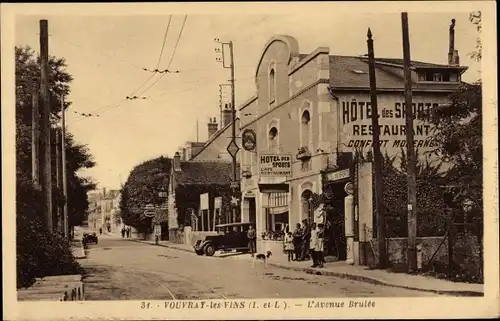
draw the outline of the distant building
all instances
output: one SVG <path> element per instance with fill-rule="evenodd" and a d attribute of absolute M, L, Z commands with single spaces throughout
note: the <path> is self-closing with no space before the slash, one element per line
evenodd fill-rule
<path fill-rule="evenodd" d="M 120 225 L 121 224 L 117 223 L 119 216 L 119 205 L 121 194 L 119 190 L 111 190 L 107 191 L 105 187 L 103 190 L 103 197 L 101 200 L 100 208 L 101 212 L 101 226 L 103 229 L 103 231 L 108 231 L 112 233 L 117 233 Z"/>

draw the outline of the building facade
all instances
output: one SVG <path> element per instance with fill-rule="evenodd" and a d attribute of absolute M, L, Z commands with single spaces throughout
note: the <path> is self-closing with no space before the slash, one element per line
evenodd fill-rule
<path fill-rule="evenodd" d="M 256 141 L 253 149 L 243 150 L 239 156 L 243 173 L 241 181 L 242 200 L 241 205 L 243 221 L 255 222 L 258 234 L 257 250 L 273 249 L 278 252 L 282 249 L 283 230 L 293 230 L 296 224 L 307 218 L 310 222 L 327 223 L 326 215 L 319 210 L 312 210 L 313 194 L 322 194 L 325 188 L 333 202 L 340 229 L 334 233 L 339 240 L 330 251 L 342 259 L 354 260 L 355 250 L 353 230 L 358 230 L 361 215 L 369 217 L 373 213 L 355 213 L 352 192 L 345 184 L 353 182 L 352 157 L 355 151 L 366 152 L 371 149 L 371 111 L 367 57 L 358 57 L 330 55 L 329 48 L 321 47 L 308 54 L 300 54 L 297 39 L 285 35 L 272 37 L 264 47 L 255 72 L 256 94 L 240 107 L 242 137 L 247 132 L 253 133 Z M 432 128 L 425 121 L 423 112 L 449 101 L 447 96 L 461 85 L 460 76 L 467 68 L 458 65 L 458 52 L 454 51 L 448 65 L 412 62 L 413 106 L 416 116 L 414 131 L 417 149 L 423 152 L 432 148 Z M 382 152 L 397 156 L 405 147 L 405 114 L 403 68 L 402 59 L 376 59 L 376 71 Z M 368 188 L 355 192 L 363 197 L 371 193 L 371 183 Z M 364 224 L 372 224 L 371 220 L 364 219 Z"/>

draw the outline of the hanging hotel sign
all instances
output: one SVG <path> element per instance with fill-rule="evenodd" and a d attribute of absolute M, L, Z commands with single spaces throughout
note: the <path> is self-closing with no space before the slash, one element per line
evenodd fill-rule
<path fill-rule="evenodd" d="M 256 133 L 251 129 L 245 129 L 242 133 L 242 144 L 243 148 L 247 151 L 251 151 L 255 150 L 256 146 Z"/>
<path fill-rule="evenodd" d="M 287 177 L 292 175 L 291 171 L 292 165 L 292 154 L 261 154 L 259 157 L 260 172 L 260 176 L 265 177 Z"/>
<path fill-rule="evenodd" d="M 357 98 L 350 101 L 344 101 L 339 104 L 339 121 L 342 128 L 341 137 L 344 137 L 343 142 L 348 148 L 372 148 L 372 127 L 371 123 L 372 111 L 371 103 L 368 98 L 355 97 Z M 407 129 L 405 124 L 406 106 L 404 101 L 404 97 L 399 97 L 387 95 L 381 95 L 378 100 L 380 139 L 381 150 L 386 150 L 395 149 L 399 151 L 406 146 L 406 133 Z M 436 143 L 433 139 L 433 127 L 428 121 L 427 116 L 429 111 L 446 102 L 444 98 L 435 97 L 433 98 L 414 96 L 413 102 L 414 126 L 413 131 L 415 139 L 415 148 L 422 150 L 427 150 L 437 147 Z"/>

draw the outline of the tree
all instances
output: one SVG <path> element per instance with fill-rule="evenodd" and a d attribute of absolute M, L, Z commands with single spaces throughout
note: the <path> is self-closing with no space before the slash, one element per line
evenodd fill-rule
<path fill-rule="evenodd" d="M 482 245 L 483 231 L 483 161 L 482 130 L 482 84 L 480 80 L 472 84 L 463 83 L 458 90 L 451 95 L 449 104 L 433 110 L 430 117 L 431 121 L 436 128 L 435 138 L 438 143 L 435 153 L 440 155 L 452 165 L 447 174 L 453 197 L 452 202 L 454 207 L 461 209 L 466 205 L 472 210 L 468 212 L 466 219 L 472 226 L 474 232 L 478 239 L 478 243 Z M 477 26 L 477 32 L 481 33 L 481 12 L 470 13 L 470 21 Z M 478 37 L 476 48 L 477 50 L 469 55 L 479 61 L 482 57 L 482 46 L 480 38 Z"/>
<path fill-rule="evenodd" d="M 35 52 L 29 47 L 15 47 L 16 97 L 16 166 L 17 178 L 24 177 L 29 180 L 31 176 L 31 134 L 32 118 L 31 120 L 33 94 L 38 89 L 40 78 L 40 72 L 39 57 L 35 57 Z M 66 131 L 66 157 L 68 188 L 68 211 L 70 218 L 70 226 L 81 224 L 88 209 L 87 192 L 94 189 L 97 185 L 89 178 L 81 178 L 76 173 L 83 168 L 91 168 L 96 165 L 86 145 L 75 144 L 72 134 Z M 59 99 L 60 95 L 69 95 L 69 85 L 73 79 L 65 70 L 66 64 L 64 58 L 49 57 L 49 88 L 53 95 L 51 95 L 52 106 L 51 122 L 55 127 L 59 125 L 61 108 Z M 52 176 L 54 189 L 53 193 L 55 197 L 54 205 L 63 206 L 62 191 L 56 189 L 56 160 L 55 156 L 56 136 L 59 132 L 51 128 L 51 139 L 53 148 L 52 157 Z M 72 104 L 65 101 L 65 109 Z"/>
<path fill-rule="evenodd" d="M 38 89 L 40 76 L 39 57 L 35 57 L 35 53 L 30 47 L 15 47 L 16 112 L 16 213 L 17 283 L 18 287 L 29 285 L 35 277 L 62 274 L 73 274 L 77 272 L 78 266 L 72 255 L 69 242 L 56 233 L 50 232 L 45 225 L 43 207 L 39 205 L 44 203 L 43 196 L 40 191 L 35 189 L 32 183 L 31 172 L 31 132 L 32 122 L 31 118 L 33 95 Z M 87 191 L 94 188 L 95 184 L 88 178 L 81 178 L 76 174 L 80 169 L 92 167 L 95 165 L 87 148 L 83 145 L 75 144 L 71 134 L 67 133 L 66 140 L 68 180 L 68 208 L 70 220 L 70 226 L 80 224 L 88 208 Z M 52 93 L 52 113 L 49 118 L 54 126 L 59 120 L 58 114 L 61 110 L 58 98 L 61 94 L 67 95 L 72 78 L 64 69 L 66 65 L 63 58 L 49 57 L 49 87 Z M 64 201 L 61 190 L 56 188 L 55 179 L 56 175 L 55 166 L 53 166 L 52 178 L 53 182 L 53 201 L 55 205 L 61 205 Z M 55 130 L 51 130 L 52 146 L 55 146 Z M 55 151 L 52 155 L 52 163 L 56 162 Z M 71 105 L 67 102 L 65 108 Z"/>
<path fill-rule="evenodd" d="M 151 226 L 150 220 L 144 216 L 144 210 L 147 204 L 159 205 L 163 200 L 160 199 L 158 193 L 162 188 L 166 190 L 168 189 L 171 159 L 164 156 L 141 163 L 136 166 L 131 172 L 121 191 L 120 210 L 122 220 L 124 224 L 132 226 L 144 232 Z"/>

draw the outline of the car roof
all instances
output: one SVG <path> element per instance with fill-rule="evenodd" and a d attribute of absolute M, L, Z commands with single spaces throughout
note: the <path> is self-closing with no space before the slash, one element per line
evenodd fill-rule
<path fill-rule="evenodd" d="M 216 228 L 227 227 L 235 226 L 252 225 L 252 223 L 248 222 L 240 222 L 238 223 L 231 223 L 216 225 Z"/>

